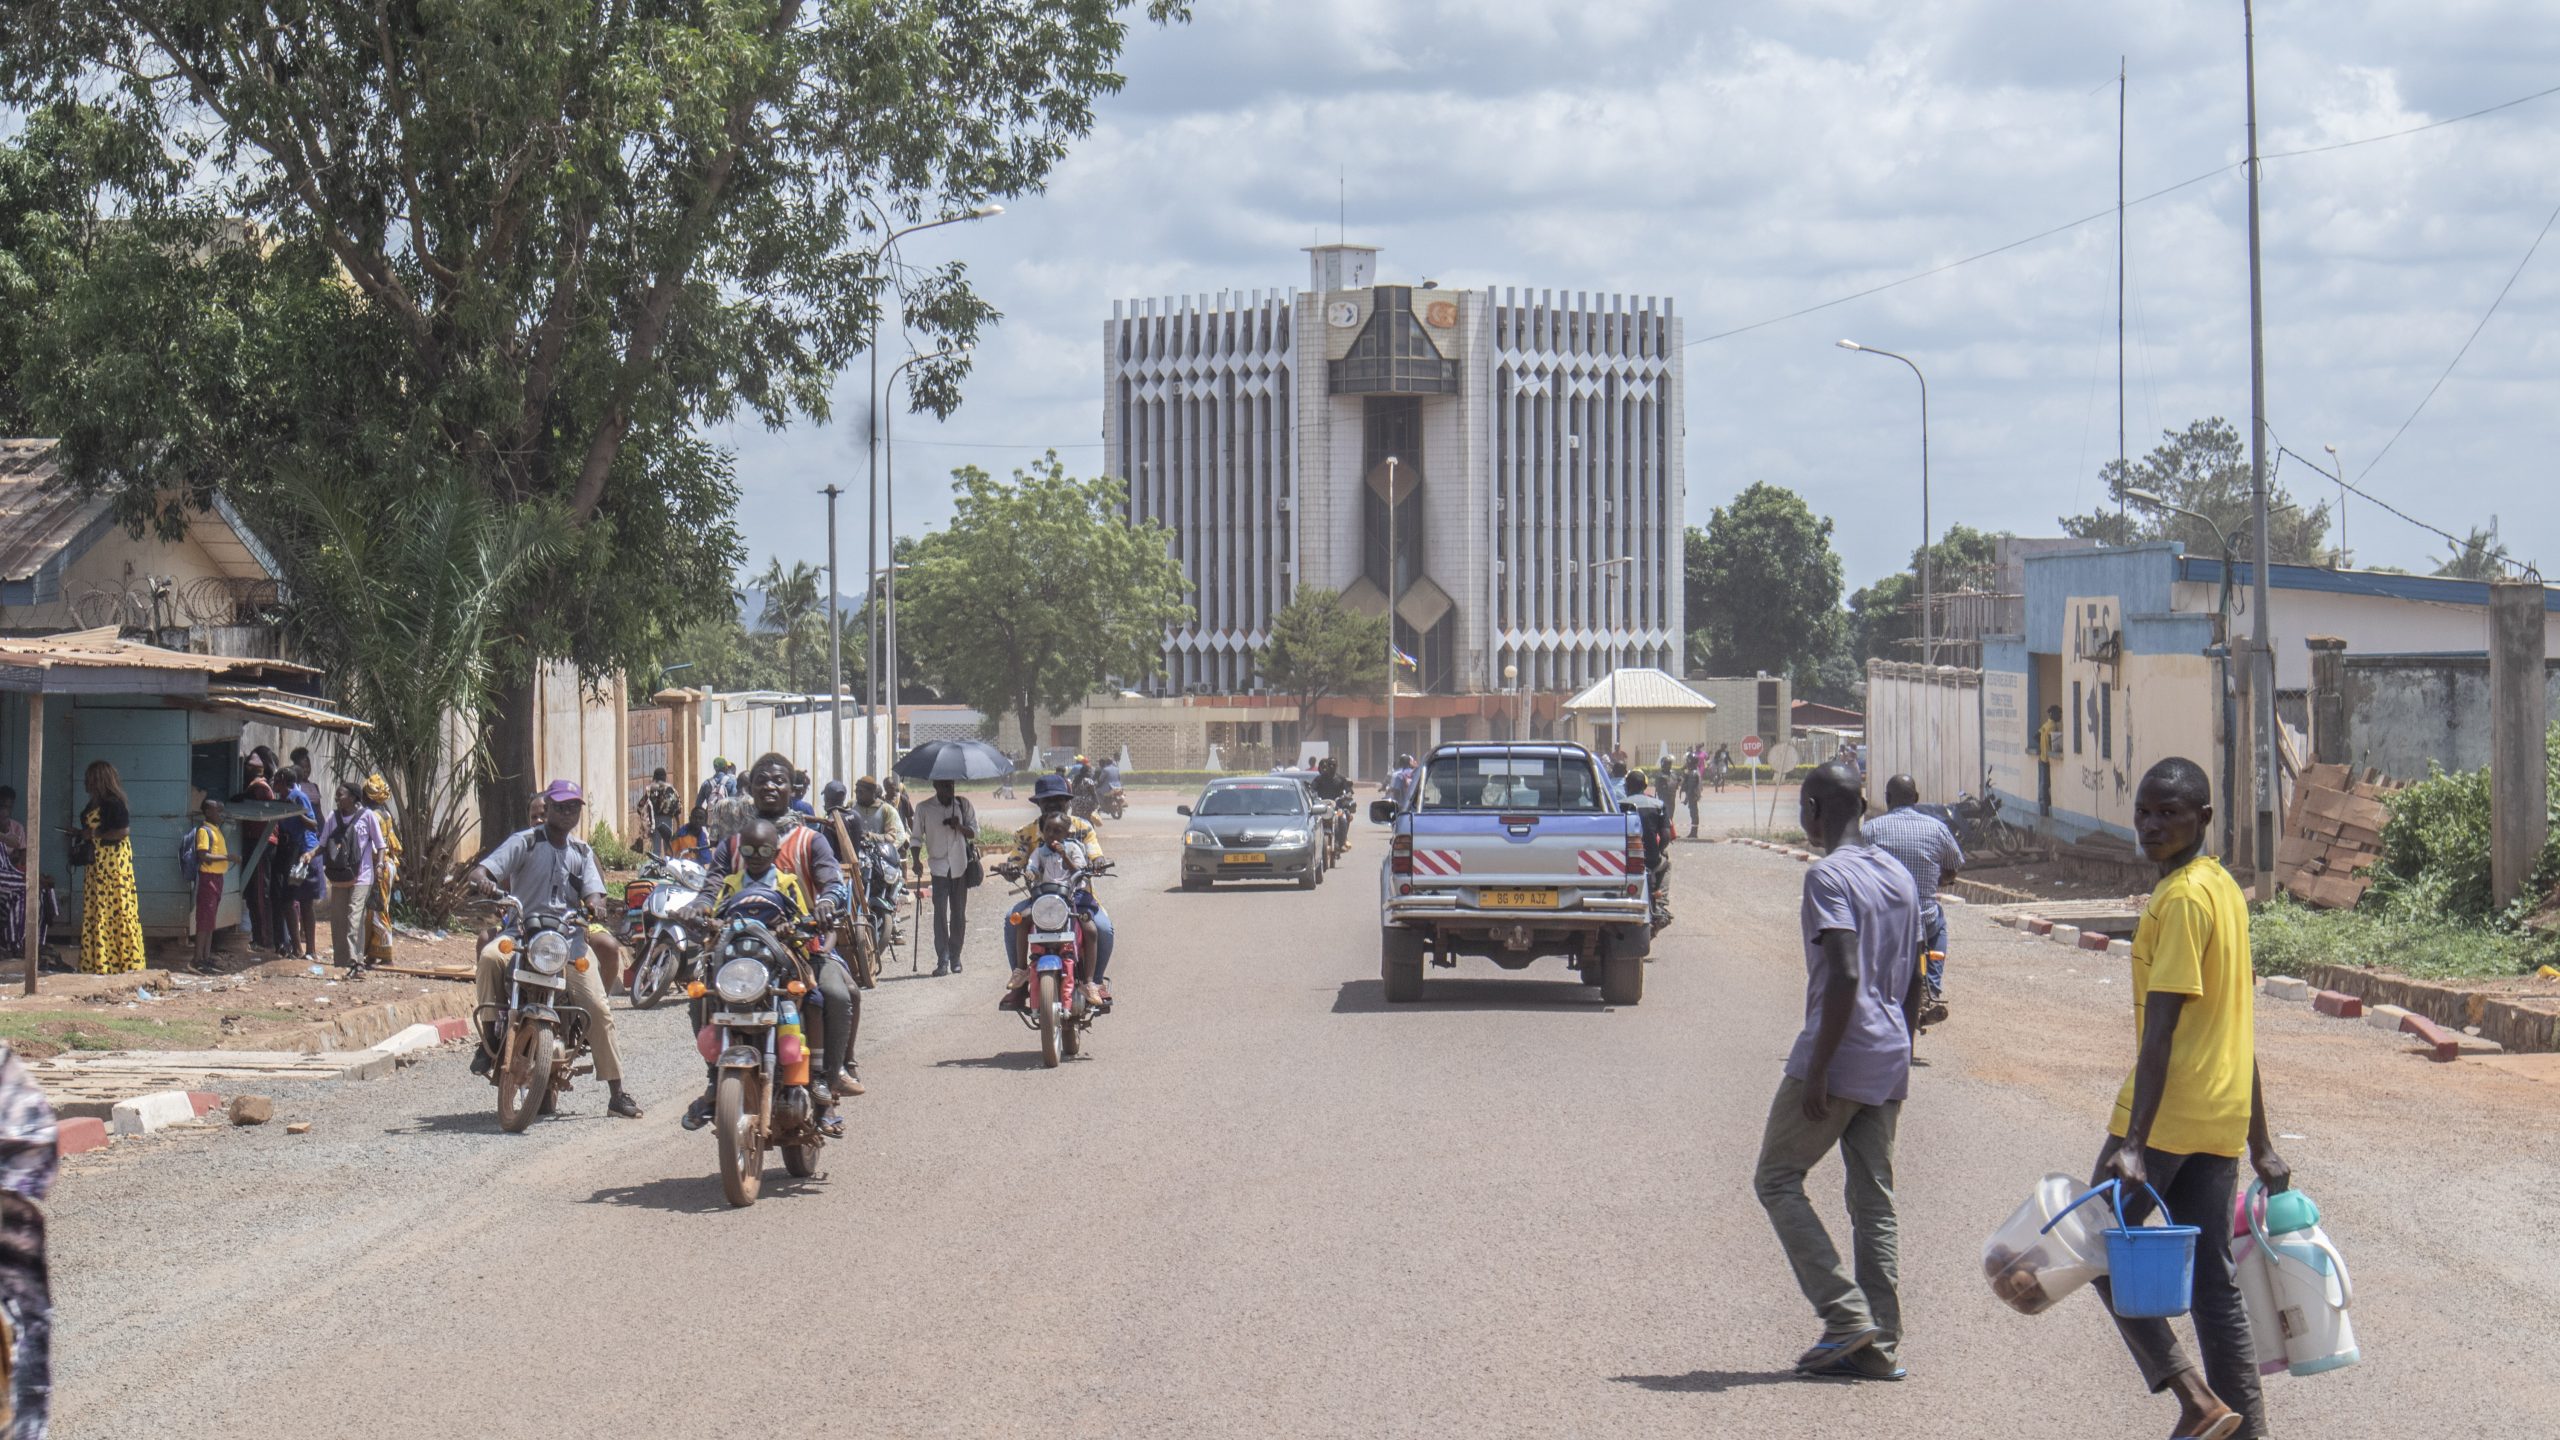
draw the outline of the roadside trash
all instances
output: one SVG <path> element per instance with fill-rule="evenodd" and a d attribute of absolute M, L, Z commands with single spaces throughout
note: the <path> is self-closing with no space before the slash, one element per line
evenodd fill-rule
<path fill-rule="evenodd" d="M 2538 968 L 2535 973 L 2538 978 L 2560 980 L 2560 967 L 2556 967 L 2547 964 Z"/>
<path fill-rule="evenodd" d="M 148 987 L 138 987 L 134 993 L 136 1001 L 144 1002 L 153 1001 L 159 998 Z"/>
<path fill-rule="evenodd" d="M 2087 1197 L 2069 1176 L 2056 1173 L 2044 1175 L 2023 1205 L 1984 1243 L 1983 1270 L 1998 1298 L 2023 1314 L 2039 1314 L 2075 1290 L 2107 1272 L 2106 1252 L 2092 1216 L 2076 1209 L 2078 1200 Z"/>
<path fill-rule="evenodd" d="M 2109 1181 L 2097 1189 L 2111 1192 L 2118 1224 L 2104 1231 L 2114 1312 L 2126 1318 L 2170 1318 L 2186 1313 L 2191 1304 L 2194 1250 L 2200 1232 L 2197 1226 L 2165 1223 L 2147 1227 L 2133 1226 L 2124 1217 L 2121 1181 Z M 2146 1184 L 2159 1214 L 2166 1218 L 2165 1202 Z"/>
<path fill-rule="evenodd" d="M 2351 1325 L 2352 1285 L 2341 1254 L 2320 1227 L 2318 1206 L 2300 1190 L 2271 1194 L 2260 1181 L 2240 1199 L 2235 1216 L 2236 1235 L 2231 1245 L 2237 1283 L 2247 1310 L 2261 1374 L 2315 1375 L 2357 1364 L 2361 1354 Z"/>
<path fill-rule="evenodd" d="M 326 974 L 326 968 L 323 964 L 314 963 L 309 968 L 307 973 L 316 976 Z"/>

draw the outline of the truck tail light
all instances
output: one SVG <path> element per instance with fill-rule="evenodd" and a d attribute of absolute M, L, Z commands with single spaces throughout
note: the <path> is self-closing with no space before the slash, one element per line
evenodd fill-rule
<path fill-rule="evenodd" d="M 1391 846 L 1390 873 L 1399 876 L 1409 876 L 1413 873 L 1412 840 L 1410 834 L 1398 834 L 1393 839 Z"/>
<path fill-rule="evenodd" d="M 1625 887 L 1626 898 L 1640 898 L 1642 891 L 1642 878 L 1647 874 L 1647 865 L 1641 831 L 1628 834 L 1625 856 L 1625 863 L 1628 882 Z"/>

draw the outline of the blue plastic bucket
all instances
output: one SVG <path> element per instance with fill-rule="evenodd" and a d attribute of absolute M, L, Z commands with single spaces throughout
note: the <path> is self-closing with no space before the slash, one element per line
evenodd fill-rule
<path fill-rule="evenodd" d="M 2201 1230 L 2197 1226 L 2165 1224 L 2143 1228 L 2125 1222 L 2121 1183 L 2109 1182 L 2114 1188 L 2113 1200 L 2119 1225 L 2103 1231 L 2108 1256 L 2111 1303 L 2115 1313 L 2126 1318 L 2168 1318 L 2185 1314 L 2191 1306 L 2195 1246 Z M 2167 1211 L 2157 1192 L 2146 1184 L 2158 1211 L 2165 1219 Z"/>

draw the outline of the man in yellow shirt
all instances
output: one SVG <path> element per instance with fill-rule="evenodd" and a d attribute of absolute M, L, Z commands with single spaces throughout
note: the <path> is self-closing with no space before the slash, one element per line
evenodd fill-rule
<path fill-rule="evenodd" d="M 2243 1153 L 2272 1192 L 2288 1188 L 2291 1172 L 2271 1146 L 2254 1052 L 2254 989 L 2246 901 L 2220 861 L 2202 852 L 2212 813 L 2208 776 L 2192 760 L 2171 757 L 2151 767 L 2135 792 L 2136 839 L 2162 876 L 2138 921 L 2131 962 L 2137 1056 L 2115 1104 L 2095 1180 L 2122 1180 L 2126 1217 L 2137 1224 L 2153 1209 L 2152 1186 L 2172 1223 L 2199 1227 L 2190 1298 L 2202 1368 L 2186 1354 L 2167 1320 L 2119 1318 L 2115 1321 L 2151 1392 L 2174 1391 L 2182 1408 L 2174 1436 L 2210 1440 L 2263 1436 L 2265 1419 L 2250 1329 L 2225 1246 Z"/>
<path fill-rule="evenodd" d="M 193 873 L 192 888 L 195 957 L 193 967 L 197 974 L 210 973 L 213 938 L 230 863 L 230 852 L 224 830 L 224 806 L 220 800 L 209 796 L 202 801 L 201 818 L 190 837 L 185 854 L 187 866 Z"/>
<path fill-rule="evenodd" d="M 2059 705 L 2049 705 L 2031 748 L 2038 762 L 2039 793 L 2038 797 L 2040 813 L 2050 813 L 2053 767 L 2062 757 L 2062 713 Z"/>

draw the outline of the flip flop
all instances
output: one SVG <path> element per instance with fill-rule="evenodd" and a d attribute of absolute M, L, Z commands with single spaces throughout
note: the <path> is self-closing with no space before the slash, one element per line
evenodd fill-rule
<path fill-rule="evenodd" d="M 1850 1357 L 1870 1347 L 1883 1337 L 1880 1327 L 1871 1327 L 1837 1339 L 1825 1338 L 1798 1357 L 1795 1367 L 1800 1373 L 1811 1373 L 1838 1365 Z"/>

